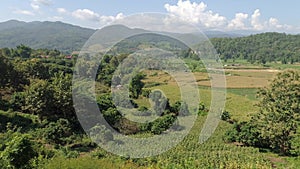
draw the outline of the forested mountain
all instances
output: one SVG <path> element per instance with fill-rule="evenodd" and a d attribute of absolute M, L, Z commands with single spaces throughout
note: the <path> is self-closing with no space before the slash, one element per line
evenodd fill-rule
<path fill-rule="evenodd" d="M 300 61 L 300 35 L 291 35 L 283 33 L 264 33 L 247 36 L 243 36 L 239 34 L 227 33 L 215 31 L 211 31 L 209 32 L 204 32 L 211 40 L 212 43 L 215 47 L 221 58 L 225 60 L 232 59 L 245 59 L 252 63 L 256 62 L 263 63 L 277 61 L 284 63 L 292 63 Z M 50 21 L 41 22 L 37 21 L 33 22 L 26 22 L 11 20 L 6 22 L 0 23 L 0 48 L 14 48 L 21 44 L 28 46 L 34 49 L 44 48 L 51 49 L 56 49 L 64 53 L 70 53 L 73 51 L 79 51 L 84 44 L 96 30 L 72 25 L 61 22 L 48 22 Z M 135 32 L 139 33 L 148 31 L 140 29 L 131 29 L 121 25 L 116 25 L 106 30 L 103 30 L 104 34 L 101 34 L 101 39 L 105 41 L 107 37 L 105 37 L 111 35 L 112 30 L 114 32 Z"/>
<path fill-rule="evenodd" d="M 50 21 L 40 22 L 37 21 L 33 22 L 27 22 L 29 23 L 13 20 L 11 20 L 6 22 L 0 23 L 0 47 L 2 48 L 6 47 L 13 48 L 21 44 L 29 46 L 36 49 L 41 48 L 53 49 L 57 49 L 63 52 L 71 51 L 75 50 L 79 50 L 86 41 L 95 31 L 95 30 L 72 25 L 60 22 L 48 22 Z"/>
<path fill-rule="evenodd" d="M 9 21 L 0 23 L 0 48 L 13 48 L 21 44 L 28 46 L 35 49 L 44 48 L 51 49 L 55 49 L 59 50 L 63 52 L 71 52 L 75 50 L 78 51 L 96 30 L 77 26 L 61 22 L 48 22 L 50 21 L 41 22 L 37 21 L 33 22 L 25 22 L 14 20 Z M 204 32 L 209 38 L 218 37 L 236 37 L 242 35 L 231 33 L 227 33 L 214 31 Z M 119 25 L 117 25 L 111 28 L 114 30 L 107 30 L 108 35 L 113 31 L 120 29 L 120 31 L 128 31 L 129 33 L 133 31 L 139 32 L 143 32 L 146 30 L 132 29 Z"/>
<path fill-rule="evenodd" d="M 300 61 L 300 35 L 292 35 L 281 33 L 269 32 L 271 33 L 265 33 L 247 36 L 248 37 L 230 38 L 212 38 L 211 41 L 215 47 L 221 58 L 225 60 L 232 59 L 245 59 L 252 63 L 257 62 L 264 63 L 268 62 L 279 61 L 284 64 L 298 62 Z"/>

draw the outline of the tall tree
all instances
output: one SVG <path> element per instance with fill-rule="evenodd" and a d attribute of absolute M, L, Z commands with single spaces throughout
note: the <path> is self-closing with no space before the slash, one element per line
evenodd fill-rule
<path fill-rule="evenodd" d="M 130 96 L 133 98 L 138 98 L 142 91 L 143 86 L 144 88 L 144 82 L 143 84 L 142 79 L 144 79 L 145 75 L 142 73 L 138 73 L 137 75 L 133 77 L 131 81 L 129 86 Z"/>
<path fill-rule="evenodd" d="M 53 90 L 48 81 L 41 80 L 37 80 L 32 83 L 27 91 L 26 90 L 25 97 L 25 102 L 24 111 L 26 111 L 32 114 L 34 114 L 38 115 L 41 120 L 45 119 L 46 118 L 53 117 L 54 107 Z"/>
<path fill-rule="evenodd" d="M 0 88 L 3 88 L 8 86 L 13 87 L 17 89 L 21 89 L 23 84 L 27 84 L 27 82 L 28 82 L 23 73 L 15 69 L 15 67 L 13 63 L 6 57 L 4 57 L 0 52 Z"/>
<path fill-rule="evenodd" d="M 17 47 L 16 52 L 17 56 L 24 58 L 29 58 L 31 56 L 32 50 L 31 48 L 22 44 L 18 46 Z"/>
<path fill-rule="evenodd" d="M 285 154 L 289 153 L 291 146 L 291 140 L 296 132 L 299 126 L 300 114 L 300 76 L 298 72 L 289 70 L 278 74 L 276 78 L 271 83 L 270 87 L 262 89 L 258 94 L 261 99 L 260 104 L 259 102 L 260 112 L 253 119 L 257 125 L 260 132 L 261 137 L 264 139 L 269 140 L 270 146 L 272 148 L 280 151 L 280 153 Z"/>
<path fill-rule="evenodd" d="M 235 135 L 232 137 L 228 137 L 234 141 L 242 142 L 247 145 L 262 147 L 267 147 L 281 154 L 286 155 L 295 152 L 300 153 L 300 144 L 295 142 L 300 139 L 299 131 L 300 123 L 300 76 L 298 71 L 289 70 L 278 74 L 269 87 L 264 88 L 259 91 L 258 95 L 261 99 L 258 105 L 260 109 L 259 113 L 252 116 L 250 121 L 236 124 L 233 131 L 229 132 L 228 135 Z"/>

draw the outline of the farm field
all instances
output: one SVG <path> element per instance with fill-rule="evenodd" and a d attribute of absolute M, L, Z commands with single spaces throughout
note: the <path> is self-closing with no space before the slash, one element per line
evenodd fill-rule
<path fill-rule="evenodd" d="M 223 136 L 230 124 L 223 122 L 220 123 L 216 131 L 210 139 L 206 143 L 202 144 L 197 143 L 197 140 L 201 126 L 205 117 L 199 116 L 196 124 L 187 138 L 175 148 L 166 154 L 168 156 L 171 163 L 175 157 L 178 161 L 173 162 L 175 164 L 181 163 L 177 156 L 188 157 L 195 160 L 188 168 L 192 166 L 196 168 L 200 166 L 210 166 L 213 168 L 272 168 L 275 166 L 279 168 L 285 168 L 288 166 L 295 166 L 292 159 L 281 158 L 274 154 L 270 153 L 261 153 L 258 149 L 247 147 L 239 147 L 233 144 L 226 144 L 223 140 Z M 280 70 L 272 69 L 232 69 L 228 70 L 226 69 L 227 90 L 226 105 L 225 109 L 230 113 L 233 119 L 240 121 L 249 120 L 249 115 L 257 113 L 258 109 L 255 105 L 257 102 L 256 94 L 259 89 L 268 85 L 270 81 Z M 165 72 L 158 71 L 156 72 L 147 72 L 147 78 L 143 81 L 147 84 L 156 84 L 156 86 L 150 88 L 151 90 L 158 89 L 164 92 L 165 95 L 169 98 L 171 103 L 174 103 L 175 101 L 180 99 L 180 91 L 174 79 Z M 211 90 L 207 73 L 196 72 L 194 74 L 199 86 L 199 93 L 202 101 L 206 106 L 210 106 L 211 96 Z M 144 98 L 135 100 L 139 105 L 148 106 L 150 105 L 148 99 Z M 235 163 L 229 163 L 232 165 L 227 165 L 222 159 L 223 158 L 235 161 Z M 202 159 L 208 163 L 205 163 L 194 156 L 199 157 L 205 156 L 208 158 Z M 173 153 L 179 149 L 183 150 L 179 153 Z M 165 159 L 160 156 L 159 159 Z M 223 161 L 220 163 L 216 161 Z M 255 160 L 252 162 L 248 161 Z M 197 167 L 193 166 L 196 164 Z"/>

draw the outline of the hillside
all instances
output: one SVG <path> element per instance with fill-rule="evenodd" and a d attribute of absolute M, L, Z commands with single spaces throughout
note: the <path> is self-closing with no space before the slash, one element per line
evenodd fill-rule
<path fill-rule="evenodd" d="M 50 21 L 41 22 L 37 21 L 33 22 L 27 22 L 29 23 L 13 20 L 11 20 L 6 22 L 0 23 L 0 47 L 2 48 L 7 47 L 12 48 L 18 45 L 23 44 L 31 47 L 36 49 L 38 48 L 57 49 L 64 52 L 80 49 L 86 41 L 96 30 L 84 28 L 60 22 L 48 22 Z"/>
<path fill-rule="evenodd" d="M 283 33 L 270 32 L 264 33 L 252 35 L 244 37 L 232 38 L 212 38 L 211 41 L 214 46 L 222 59 L 226 60 L 231 59 L 235 60 L 238 59 L 243 59 L 248 61 L 252 63 L 258 62 L 264 64 L 267 62 L 280 62 L 284 64 L 290 63 L 292 64 L 300 61 L 300 57 L 299 53 L 300 49 L 300 35 L 292 35 Z"/>
<path fill-rule="evenodd" d="M 0 48 L 13 48 L 21 44 L 28 46 L 35 49 L 42 48 L 53 49 L 57 49 L 63 52 L 70 52 L 76 50 L 76 51 L 80 50 L 83 45 L 96 30 L 73 25 L 57 21 L 58 22 L 52 22 L 48 21 L 42 22 L 37 21 L 33 22 L 26 22 L 14 20 L 10 20 L 5 22 L 0 23 Z M 105 36 L 110 34 L 112 31 L 119 32 L 115 30 L 119 30 L 122 32 L 126 31 L 129 33 L 133 31 L 139 32 L 143 32 L 146 30 L 136 29 L 132 29 L 125 27 L 121 25 L 117 25 L 110 28 L 113 30 L 106 30 L 103 38 L 105 41 Z M 237 37 L 241 36 L 240 34 L 219 32 L 220 31 L 210 31 L 205 33 L 209 38 L 220 37 Z"/>

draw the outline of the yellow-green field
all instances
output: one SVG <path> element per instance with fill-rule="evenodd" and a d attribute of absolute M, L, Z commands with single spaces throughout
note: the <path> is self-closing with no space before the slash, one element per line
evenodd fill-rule
<path fill-rule="evenodd" d="M 257 89 L 267 86 L 272 78 L 279 72 L 278 70 L 268 69 L 228 69 L 225 71 L 227 94 L 226 105 L 225 109 L 230 112 L 233 118 L 239 120 L 246 120 L 249 114 L 257 112 L 257 107 L 253 105 L 257 102 L 256 96 Z M 148 75 L 144 81 L 146 84 L 155 82 L 161 84 L 150 88 L 151 90 L 156 89 L 163 91 L 166 96 L 170 99 L 171 104 L 172 104 L 181 99 L 180 90 L 175 79 L 171 77 L 168 73 L 160 71 L 144 71 Z M 197 72 L 193 73 L 199 87 L 200 100 L 207 106 L 209 106 L 211 101 L 211 81 L 207 73 Z M 135 101 L 140 105 L 146 106 L 150 106 L 149 102 L 147 98 L 141 97 Z"/>

